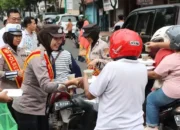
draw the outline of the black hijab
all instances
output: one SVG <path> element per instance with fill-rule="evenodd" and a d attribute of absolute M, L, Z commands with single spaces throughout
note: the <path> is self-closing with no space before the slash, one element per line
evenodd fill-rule
<path fill-rule="evenodd" d="M 3 36 L 3 38 L 4 42 L 10 46 L 16 53 L 17 50 L 17 46 L 13 45 L 13 43 L 14 35 L 8 32 L 5 32 Z"/>

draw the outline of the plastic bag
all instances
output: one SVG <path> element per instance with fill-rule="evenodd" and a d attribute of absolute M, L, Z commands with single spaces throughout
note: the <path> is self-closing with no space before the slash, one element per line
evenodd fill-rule
<path fill-rule="evenodd" d="M 0 103 L 0 130 L 17 130 L 18 128 L 18 127 L 9 110 L 6 103 Z"/>

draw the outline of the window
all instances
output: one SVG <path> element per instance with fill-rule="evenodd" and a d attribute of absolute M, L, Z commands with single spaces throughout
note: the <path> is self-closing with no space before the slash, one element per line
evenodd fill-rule
<path fill-rule="evenodd" d="M 154 12 L 156 11 L 150 11 L 146 12 L 143 12 L 138 14 L 138 20 L 136 28 L 136 32 L 138 32 L 140 34 L 147 35 L 151 35 L 152 30 L 152 26 L 154 18 L 155 13 Z"/>
<path fill-rule="evenodd" d="M 130 15 L 126 21 L 123 26 L 123 28 L 127 28 L 131 30 L 134 30 L 136 22 L 137 16 L 136 14 L 131 14 L 133 15 Z"/>
<path fill-rule="evenodd" d="M 68 22 L 68 19 L 71 19 L 71 22 L 77 22 L 77 20 L 76 16 L 62 16 L 62 17 L 61 21 L 64 22 Z"/>
<path fill-rule="evenodd" d="M 58 21 L 59 21 L 60 17 L 61 16 L 56 16 L 55 20 Z"/>
<path fill-rule="evenodd" d="M 169 8 L 161 9 L 157 9 L 157 12 L 155 21 L 154 26 L 153 33 L 159 29 L 160 28 L 164 26 L 173 25 L 175 24 L 175 20 L 177 12 L 176 14 L 176 10 L 177 11 L 175 7 L 171 7 Z"/>

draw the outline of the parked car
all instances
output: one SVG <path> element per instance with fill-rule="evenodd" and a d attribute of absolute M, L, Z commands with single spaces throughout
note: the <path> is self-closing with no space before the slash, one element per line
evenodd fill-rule
<path fill-rule="evenodd" d="M 180 4 L 168 4 L 170 5 L 165 5 L 153 6 L 145 7 L 133 10 L 128 16 L 126 19 L 124 24 L 122 28 L 127 28 L 135 31 L 140 34 L 141 38 L 142 38 L 144 43 L 150 40 L 153 34 L 160 28 L 164 26 L 180 24 Z"/>
<path fill-rule="evenodd" d="M 48 13 L 44 13 L 42 17 L 43 21 L 44 20 L 48 18 L 55 19 L 58 14 L 57 12 L 46 12 Z"/>
<path fill-rule="evenodd" d="M 64 29 L 64 31 L 67 35 L 68 31 L 66 29 L 68 23 L 68 19 L 71 19 L 71 21 L 73 25 L 72 33 L 74 34 L 76 30 L 76 27 L 78 16 L 69 14 L 60 14 L 56 16 L 56 24 L 62 26 Z"/>

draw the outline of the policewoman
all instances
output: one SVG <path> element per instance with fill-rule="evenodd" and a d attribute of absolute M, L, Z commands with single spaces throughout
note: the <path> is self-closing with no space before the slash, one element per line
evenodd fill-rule
<path fill-rule="evenodd" d="M 94 75 L 98 75 L 105 65 L 107 63 L 111 60 L 109 56 L 109 47 L 108 43 L 105 42 L 99 38 L 100 29 L 98 25 L 94 24 L 90 24 L 84 27 L 83 28 L 83 36 L 87 39 L 90 44 L 87 50 L 86 59 L 87 65 L 88 63 L 88 68 L 93 69 L 94 69 Z"/>
<path fill-rule="evenodd" d="M 20 24 L 7 24 L 5 28 L 5 32 L 3 36 L 4 43 L 6 43 L 0 50 L 0 72 L 1 70 L 0 77 L 1 83 L 0 88 L 3 89 L 17 89 L 21 87 L 22 80 L 22 76 L 23 70 L 22 72 L 24 62 L 26 57 L 26 54 L 24 49 L 18 47 L 19 43 L 20 44 L 22 37 L 21 27 Z M 15 117 L 14 114 L 12 107 L 12 102 L 11 102 L 7 104 L 9 108 L 13 117 Z"/>
<path fill-rule="evenodd" d="M 40 45 L 37 49 L 29 55 L 25 62 L 24 67 L 24 75 L 22 85 L 21 87 L 23 91 L 23 95 L 13 101 L 13 108 L 15 109 L 15 113 L 19 129 L 20 130 L 48 130 L 48 119 L 45 113 L 48 93 L 52 93 L 54 92 L 61 91 L 66 86 L 71 85 L 74 83 L 67 81 L 66 83 L 62 84 L 57 82 L 53 82 L 54 76 L 52 65 L 52 57 L 51 52 L 53 51 L 57 51 L 64 37 L 63 32 L 60 26 L 54 25 L 45 25 L 42 29 L 38 34 L 38 40 Z"/>

